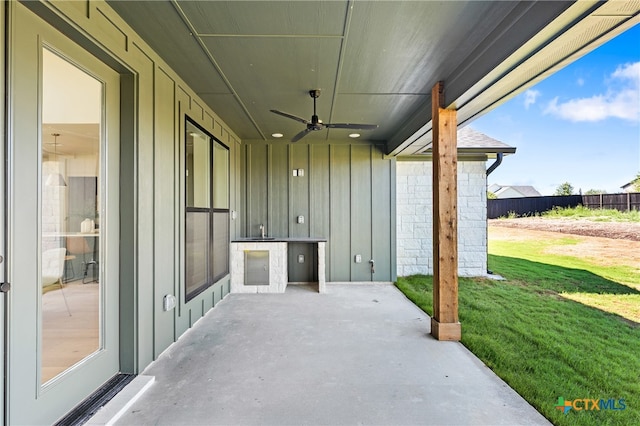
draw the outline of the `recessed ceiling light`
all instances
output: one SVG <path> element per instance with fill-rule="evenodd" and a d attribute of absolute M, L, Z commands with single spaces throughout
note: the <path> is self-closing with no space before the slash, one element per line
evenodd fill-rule
<path fill-rule="evenodd" d="M 281 133 L 273 133 L 271 136 L 275 138 L 279 138 L 283 137 L 283 134 Z"/>
<path fill-rule="evenodd" d="M 348 135 L 350 136 L 348 137 L 353 138 L 357 138 L 361 136 L 359 133 L 352 133 Z"/>

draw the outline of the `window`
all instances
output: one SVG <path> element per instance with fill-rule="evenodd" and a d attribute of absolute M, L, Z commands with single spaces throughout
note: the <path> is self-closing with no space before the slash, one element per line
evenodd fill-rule
<path fill-rule="evenodd" d="M 185 285 L 186 302 L 229 273 L 229 149 L 217 141 L 210 135 L 187 118 L 185 140 L 186 229 L 185 236 L 185 266 L 186 270 Z"/>

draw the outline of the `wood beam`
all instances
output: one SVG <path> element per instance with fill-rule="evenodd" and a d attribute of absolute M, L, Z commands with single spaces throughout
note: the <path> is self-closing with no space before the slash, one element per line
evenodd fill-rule
<path fill-rule="evenodd" d="M 433 315 L 431 321 L 431 333 L 436 339 L 459 341 L 461 337 L 461 327 L 458 317 L 458 268 L 457 225 L 457 118 L 455 110 L 444 109 L 444 82 L 437 82 L 432 89 L 433 169 L 433 254 L 434 258 L 433 293 Z"/>

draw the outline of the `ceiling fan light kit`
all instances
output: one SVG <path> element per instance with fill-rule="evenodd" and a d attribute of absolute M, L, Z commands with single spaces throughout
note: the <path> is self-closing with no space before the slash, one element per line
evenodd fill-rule
<path fill-rule="evenodd" d="M 301 139 L 309 133 L 313 131 L 319 131 L 328 128 L 362 130 L 372 130 L 378 128 L 378 125 L 372 124 L 339 123 L 324 123 L 318 117 L 316 109 L 316 99 L 320 96 L 321 92 L 320 89 L 313 89 L 309 91 L 309 95 L 313 98 L 313 114 L 310 121 L 294 115 L 274 109 L 270 110 L 271 112 L 302 123 L 306 125 L 306 128 L 294 136 L 291 140 L 291 142 L 296 142 Z"/>

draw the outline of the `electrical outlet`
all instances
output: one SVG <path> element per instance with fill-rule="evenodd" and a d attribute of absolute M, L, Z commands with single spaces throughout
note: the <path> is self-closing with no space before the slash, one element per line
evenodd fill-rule
<path fill-rule="evenodd" d="M 305 262 L 305 258 L 304 254 L 299 254 L 298 257 L 298 263 L 302 264 L 303 263 Z"/>
<path fill-rule="evenodd" d="M 163 309 L 164 311 L 168 311 L 176 307 L 176 300 L 175 296 L 168 294 L 164 296 L 163 301 Z"/>
<path fill-rule="evenodd" d="M 354 259 L 355 263 L 361 263 L 362 261 L 362 256 L 360 254 L 356 254 Z"/>
<path fill-rule="evenodd" d="M 300 224 L 304 224 L 304 216 L 300 215 L 297 218 L 297 223 Z"/>

